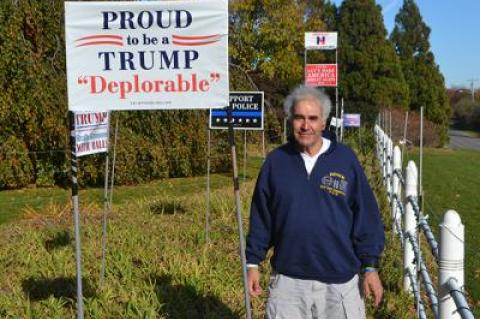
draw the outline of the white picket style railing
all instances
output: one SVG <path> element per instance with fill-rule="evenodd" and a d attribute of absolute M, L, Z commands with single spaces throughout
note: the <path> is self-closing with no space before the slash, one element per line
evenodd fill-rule
<path fill-rule="evenodd" d="M 418 203 L 418 176 L 416 164 L 412 161 L 408 162 L 403 175 L 401 162 L 402 156 L 399 146 L 393 146 L 393 142 L 380 126 L 376 125 L 374 129 L 376 140 L 377 152 L 388 200 L 390 204 L 392 228 L 399 237 L 403 251 L 404 271 L 404 279 L 403 284 L 404 290 L 412 294 L 415 299 L 418 317 L 422 319 L 427 318 L 424 303 L 421 296 L 418 275 L 420 275 L 423 286 L 435 319 L 470 319 L 475 318 L 466 300 L 464 293 L 464 226 L 461 221 L 459 214 L 453 210 L 449 210 L 444 214 L 443 221 L 439 226 L 441 239 L 437 242 L 428 222 L 428 216 L 424 216 Z M 438 265 L 438 281 L 436 287 L 432 283 L 431 277 L 425 264 L 419 244 L 419 231 L 423 232 L 433 256 Z M 403 187 L 405 195 L 401 196 Z"/>

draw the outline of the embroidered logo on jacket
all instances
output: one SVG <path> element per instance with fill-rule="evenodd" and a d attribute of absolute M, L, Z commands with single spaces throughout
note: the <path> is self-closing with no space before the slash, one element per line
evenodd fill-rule
<path fill-rule="evenodd" d="M 320 188 L 328 192 L 333 195 L 340 196 L 345 196 L 345 195 L 347 191 L 347 187 L 348 183 L 344 175 L 341 174 L 336 172 L 332 172 L 327 175 L 322 177 L 321 182 Z"/>

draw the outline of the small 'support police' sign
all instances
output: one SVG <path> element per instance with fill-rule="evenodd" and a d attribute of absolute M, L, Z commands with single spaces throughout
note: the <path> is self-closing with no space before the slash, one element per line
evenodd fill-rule
<path fill-rule="evenodd" d="M 263 130 L 264 96 L 264 92 L 230 92 L 229 99 L 232 112 L 233 129 L 248 130 Z M 221 109 L 210 109 L 210 118 L 209 125 L 210 129 L 228 129 L 228 107 Z"/>

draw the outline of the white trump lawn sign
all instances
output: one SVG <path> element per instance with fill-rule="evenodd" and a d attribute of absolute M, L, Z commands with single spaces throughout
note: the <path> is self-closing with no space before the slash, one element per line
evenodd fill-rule
<path fill-rule="evenodd" d="M 65 19 L 68 97 L 69 111 L 90 111 L 156 109 L 191 109 L 223 107 L 229 104 L 228 58 L 228 4 L 226 0 L 213 0 L 191 1 L 174 1 L 65 2 Z"/>
<path fill-rule="evenodd" d="M 76 156 L 78 157 L 97 153 L 108 152 L 109 128 L 109 112 L 74 112 L 75 134 L 75 144 Z"/>

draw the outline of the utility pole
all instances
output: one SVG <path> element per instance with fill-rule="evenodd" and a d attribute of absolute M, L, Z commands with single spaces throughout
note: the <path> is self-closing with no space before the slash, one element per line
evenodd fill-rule
<path fill-rule="evenodd" d="M 476 101 L 475 100 L 475 95 L 474 82 L 478 81 L 478 78 L 471 78 L 470 81 L 471 86 L 471 90 L 472 102 Z"/>

